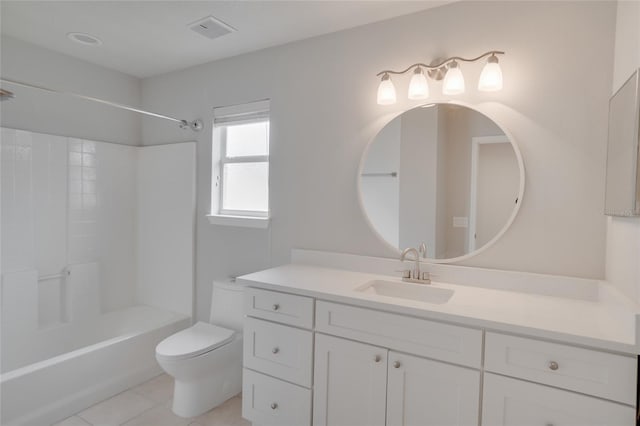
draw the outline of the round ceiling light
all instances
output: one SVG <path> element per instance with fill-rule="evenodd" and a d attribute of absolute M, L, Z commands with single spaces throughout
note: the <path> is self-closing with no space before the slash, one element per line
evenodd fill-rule
<path fill-rule="evenodd" d="M 75 32 L 71 32 L 66 35 L 70 40 L 86 45 L 97 46 L 102 44 L 101 40 L 95 36 L 85 33 Z"/>

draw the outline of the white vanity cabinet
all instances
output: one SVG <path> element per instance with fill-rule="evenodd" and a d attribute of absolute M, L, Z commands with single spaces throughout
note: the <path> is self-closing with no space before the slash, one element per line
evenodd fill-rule
<path fill-rule="evenodd" d="M 313 422 L 314 426 L 346 425 L 355 426 L 384 426 L 387 389 L 387 350 L 371 345 L 320 334 L 316 334 L 314 373 L 315 382 L 314 393 Z"/>
<path fill-rule="evenodd" d="M 483 387 L 483 409 L 482 426 L 635 426 L 635 417 L 633 408 L 596 398 L 551 387 L 489 373 L 485 373 Z"/>
<path fill-rule="evenodd" d="M 316 334 L 314 407 L 313 426 L 349 425 L 354 426 L 447 425 L 478 425 L 480 378 L 479 371 L 391 351 L 384 348 L 331 336 Z"/>
<path fill-rule="evenodd" d="M 315 379 L 313 426 L 347 425 L 352 426 L 449 425 L 478 425 L 480 378 L 479 371 L 391 351 L 384 348 L 317 333 L 316 342 L 314 375 Z"/>
<path fill-rule="evenodd" d="M 480 371 L 391 351 L 388 360 L 387 405 L 387 426 L 434 425 L 453 425 L 462 426 L 479 424 Z"/>
<path fill-rule="evenodd" d="M 483 426 L 527 426 L 531 425 L 558 426 L 631 426 L 635 424 L 635 409 L 637 370 L 637 358 L 555 343 L 491 332 L 487 332 L 485 340 L 485 370 L 483 390 Z"/>
<path fill-rule="evenodd" d="M 311 422 L 311 394 L 313 359 L 313 298 L 252 288 L 246 288 L 244 296 L 245 300 L 244 307 L 246 316 L 243 333 L 243 400 L 242 415 L 255 425 L 268 426 L 309 426 Z"/>
<path fill-rule="evenodd" d="M 314 369 L 314 426 L 372 425 L 403 426 L 415 425 L 462 426 L 478 424 L 480 393 L 480 370 L 473 369 L 399 352 L 400 350 L 474 366 L 480 366 L 482 335 L 480 330 L 429 321 L 422 319 L 322 301 L 318 301 L 316 307 L 316 330 L 342 337 L 329 336 L 317 332 Z M 343 337 L 360 340 L 356 343 Z"/>
<path fill-rule="evenodd" d="M 534 426 L 635 426 L 637 385 L 637 357 L 488 330 L 438 321 L 371 308 L 327 301 L 323 299 L 248 287 L 245 300 L 243 416 L 257 425 L 302 426 Z"/>

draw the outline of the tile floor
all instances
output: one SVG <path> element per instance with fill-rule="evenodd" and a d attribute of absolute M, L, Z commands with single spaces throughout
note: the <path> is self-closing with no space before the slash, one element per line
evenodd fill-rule
<path fill-rule="evenodd" d="M 52 426 L 207 426 L 250 426 L 250 423 L 241 417 L 241 399 L 240 395 L 230 399 L 218 407 L 198 417 L 187 419 L 176 416 L 171 410 L 171 404 L 173 388 L 173 379 L 165 373 L 136 387 L 132 388 L 94 405 Z"/>

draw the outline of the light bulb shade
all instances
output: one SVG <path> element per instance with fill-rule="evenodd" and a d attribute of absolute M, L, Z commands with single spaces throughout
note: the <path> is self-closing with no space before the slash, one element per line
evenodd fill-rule
<path fill-rule="evenodd" d="M 478 90 L 483 91 L 500 91 L 503 87 L 503 83 L 502 72 L 497 59 L 495 56 L 492 56 L 484 67 L 481 73 L 479 80 L 478 86 Z"/>
<path fill-rule="evenodd" d="M 446 95 L 456 95 L 464 93 L 465 89 L 465 84 L 463 74 L 455 61 L 449 67 L 444 78 L 443 87 L 443 93 Z"/>
<path fill-rule="evenodd" d="M 410 81 L 408 92 L 408 99 L 414 100 L 425 99 L 429 97 L 429 89 L 427 80 L 420 67 L 416 69 Z"/>
<path fill-rule="evenodd" d="M 377 97 L 377 103 L 380 105 L 390 105 L 396 103 L 396 91 L 394 86 L 389 76 L 385 74 L 382 78 L 382 80 L 378 88 Z"/>

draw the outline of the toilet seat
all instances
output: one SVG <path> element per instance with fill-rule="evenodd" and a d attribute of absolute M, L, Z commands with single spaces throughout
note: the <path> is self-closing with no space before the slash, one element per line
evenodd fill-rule
<path fill-rule="evenodd" d="M 158 344 L 156 348 L 156 357 L 170 361 L 191 358 L 213 350 L 230 342 L 234 337 L 235 331 L 224 328 L 203 322 L 198 322 L 191 327 L 174 334 Z"/>

